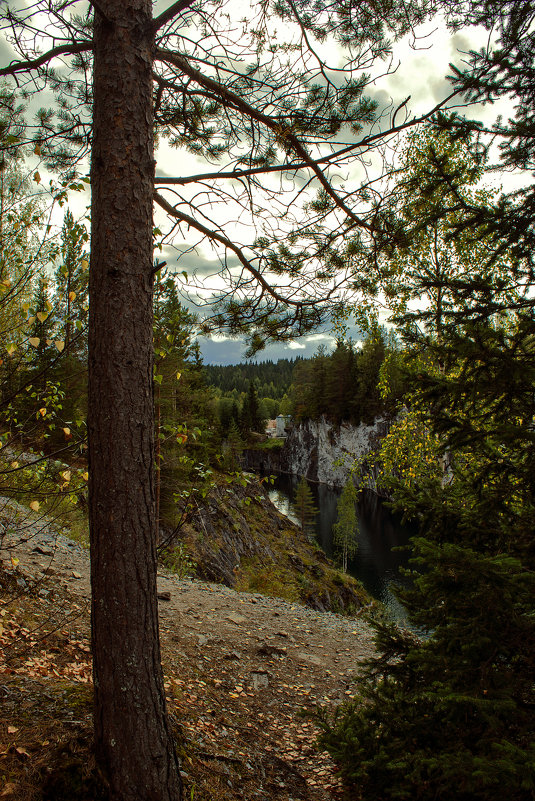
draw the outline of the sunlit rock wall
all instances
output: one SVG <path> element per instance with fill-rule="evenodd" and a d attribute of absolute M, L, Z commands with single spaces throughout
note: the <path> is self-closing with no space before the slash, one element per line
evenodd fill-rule
<path fill-rule="evenodd" d="M 363 467 L 353 471 L 357 483 L 376 491 L 373 454 L 378 448 L 381 440 L 388 432 L 390 422 L 378 417 L 372 425 L 362 424 L 358 426 L 344 424 L 337 426 L 324 419 L 304 422 L 292 427 L 283 447 L 277 450 L 247 449 L 242 453 L 242 468 L 260 473 L 281 473 L 307 477 L 310 481 L 317 482 L 333 487 L 343 487 L 356 461 Z M 364 463 L 364 457 L 369 457 Z"/>
<path fill-rule="evenodd" d="M 373 425 L 364 425 L 354 426 L 347 424 L 336 426 L 324 419 L 304 422 L 292 428 L 285 444 L 283 454 L 284 472 L 306 477 L 310 480 L 336 487 L 342 487 L 346 482 L 350 472 L 356 462 L 362 463 L 363 458 L 376 450 L 380 441 L 387 433 L 389 424 L 386 420 L 378 418 Z M 372 466 L 356 472 L 356 477 L 361 476 L 361 482 L 373 489 L 375 488 L 375 478 Z"/>

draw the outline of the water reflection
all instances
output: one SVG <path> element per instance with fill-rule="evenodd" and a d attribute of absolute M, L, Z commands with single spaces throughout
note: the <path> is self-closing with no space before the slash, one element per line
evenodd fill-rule
<path fill-rule="evenodd" d="M 348 572 L 361 581 L 368 592 L 383 603 L 397 622 L 406 623 L 406 613 L 392 591 L 392 584 L 403 580 L 399 574 L 399 568 L 408 565 L 408 552 L 394 549 L 407 543 L 412 532 L 390 513 L 379 497 L 370 491 L 363 491 L 357 509 L 359 525 L 357 554 L 348 562 Z M 328 556 L 333 556 L 332 528 L 336 520 L 336 506 L 342 490 L 335 490 L 323 485 L 309 484 L 316 506 L 319 510 L 316 522 L 316 539 Z M 297 523 L 292 504 L 298 481 L 298 477 L 281 475 L 276 480 L 270 491 L 270 497 L 276 508 Z"/>

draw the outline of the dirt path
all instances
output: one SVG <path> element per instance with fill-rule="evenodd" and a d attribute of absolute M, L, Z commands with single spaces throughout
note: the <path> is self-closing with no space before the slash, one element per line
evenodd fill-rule
<path fill-rule="evenodd" d="M 169 709 L 184 738 L 183 771 L 186 788 L 193 799 L 233 800 L 329 801 L 341 796 L 330 759 L 315 748 L 318 726 L 300 712 L 318 706 L 332 708 L 352 694 L 353 679 L 361 661 L 371 654 L 373 647 L 369 627 L 362 621 L 319 612 L 258 594 L 238 593 L 223 586 L 176 578 L 163 570 L 158 576 L 161 636 Z M 59 595 L 78 610 L 74 634 L 77 643 L 88 637 L 89 565 L 88 550 L 36 523 L 27 529 L 25 543 L 17 543 L 10 552 L 8 541 L 4 538 L 2 556 L 4 564 L 13 556 L 17 566 L 9 565 L 20 589 L 41 599 L 43 607 L 57 602 Z"/>

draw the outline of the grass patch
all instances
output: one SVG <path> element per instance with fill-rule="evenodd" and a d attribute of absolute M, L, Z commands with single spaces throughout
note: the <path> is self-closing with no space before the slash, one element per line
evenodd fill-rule
<path fill-rule="evenodd" d="M 279 450 L 283 447 L 286 440 L 283 438 L 270 438 L 263 442 L 257 443 L 250 447 L 251 450 L 269 451 L 274 450 Z"/>
<path fill-rule="evenodd" d="M 300 601 L 300 589 L 295 575 L 274 563 L 266 565 L 261 563 L 260 559 L 254 558 L 242 559 L 236 584 L 236 589 L 240 591 L 255 592 L 272 597 L 278 597 L 293 602 Z"/>

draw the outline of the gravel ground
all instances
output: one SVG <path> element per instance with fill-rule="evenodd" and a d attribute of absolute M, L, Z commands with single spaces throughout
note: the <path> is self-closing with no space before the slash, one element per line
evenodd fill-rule
<path fill-rule="evenodd" d="M 158 574 L 161 640 L 169 709 L 178 722 L 189 752 L 196 757 L 184 766 L 184 780 L 199 790 L 209 781 L 216 782 L 218 799 L 244 799 L 329 801 L 342 795 L 331 760 L 314 746 L 318 730 L 312 719 L 300 715 L 300 710 L 312 710 L 318 706 L 332 709 L 352 696 L 355 676 L 362 661 L 373 653 L 372 633 L 365 620 L 318 612 L 280 599 L 238 592 L 223 586 L 190 579 L 181 579 L 162 569 Z M 47 604 L 60 592 L 82 610 L 76 637 L 89 636 L 89 551 L 46 522 L 29 518 L 27 508 L 0 500 L 0 559 L 14 575 L 21 592 L 31 592 Z M 203 772 L 203 764 L 209 768 L 210 780 Z"/>

